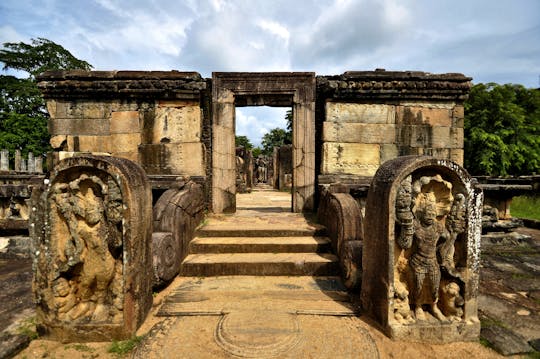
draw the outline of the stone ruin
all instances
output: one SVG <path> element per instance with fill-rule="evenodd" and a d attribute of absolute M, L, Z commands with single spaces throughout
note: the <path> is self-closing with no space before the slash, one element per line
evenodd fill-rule
<path fill-rule="evenodd" d="M 361 293 L 365 308 L 391 337 L 437 341 L 468 340 L 478 336 L 476 305 L 478 268 L 477 207 L 481 198 L 463 168 L 463 103 L 471 86 L 470 79 L 460 74 L 434 74 L 377 70 L 319 77 L 312 73 L 215 73 L 208 80 L 193 72 L 75 71 L 52 71 L 37 77 L 50 114 L 49 129 L 54 150 L 47 162 L 52 170 L 47 187 L 34 197 L 37 209 L 32 223 L 35 249 L 35 290 L 41 329 L 65 340 L 124 338 L 131 335 L 144 318 L 151 303 L 151 287 L 164 285 L 176 276 L 196 226 L 206 210 L 221 214 L 236 211 L 235 195 L 262 179 L 282 189 L 290 185 L 293 212 L 319 211 L 319 217 L 326 226 L 348 287 Z M 264 105 L 292 107 L 293 145 L 275 151 L 273 158 L 254 174 L 257 160 L 235 148 L 235 107 Z M 112 206 L 123 215 L 121 222 L 108 207 Z M 98 211 L 88 210 L 90 202 L 97 205 Z M 432 291 L 423 289 L 428 282 Z M 418 243 L 428 243 L 420 250 Z"/>
<path fill-rule="evenodd" d="M 390 160 L 381 166 L 374 177 L 368 194 L 364 229 L 366 234 L 363 245 L 361 302 L 364 308 L 382 327 L 384 332 L 393 338 L 441 342 L 476 340 L 481 329 L 477 315 L 482 205 L 482 193 L 464 169 L 451 161 L 425 157 L 407 156 Z"/>
<path fill-rule="evenodd" d="M 36 207 L 32 207 L 31 232 L 35 252 L 33 265 L 35 273 L 33 285 L 37 307 L 38 331 L 63 341 L 94 341 L 131 337 L 145 318 L 152 304 L 152 261 L 150 244 L 152 225 L 151 191 L 146 176 L 140 167 L 129 160 L 106 156 L 78 156 L 63 160 L 56 166 L 44 190 L 35 190 L 33 196 Z"/>

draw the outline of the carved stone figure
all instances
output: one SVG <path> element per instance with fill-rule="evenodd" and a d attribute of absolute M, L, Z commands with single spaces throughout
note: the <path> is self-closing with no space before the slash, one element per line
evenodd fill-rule
<path fill-rule="evenodd" d="M 441 298 L 440 302 L 442 311 L 447 318 L 452 321 L 461 321 L 463 314 L 463 310 L 464 300 L 460 293 L 460 288 L 458 284 L 454 282 L 450 282 L 441 287 Z"/>
<path fill-rule="evenodd" d="M 370 234 L 364 238 L 363 244 L 361 301 L 364 311 L 381 324 L 387 334 L 393 338 L 419 340 L 440 343 L 478 338 L 480 330 L 477 314 L 479 255 L 481 224 L 482 193 L 465 170 L 453 162 L 427 157 L 404 156 L 387 162 L 380 167 L 371 184 L 366 204 L 366 218 L 364 231 Z"/>
<path fill-rule="evenodd" d="M 33 284 L 36 306 L 37 329 L 41 335 L 48 335 L 63 342 L 82 341 L 122 340 L 131 337 L 143 321 L 152 305 L 152 267 L 150 245 L 152 225 L 151 190 L 146 175 L 140 166 L 126 159 L 110 156 L 78 155 L 60 161 L 42 187 L 35 187 L 32 193 L 32 208 L 29 226 L 34 247 L 34 279 Z"/>
<path fill-rule="evenodd" d="M 437 258 L 437 243 L 442 234 L 443 228 L 436 220 L 436 198 L 433 192 L 419 194 L 418 202 L 415 210 L 414 231 L 413 241 L 415 242 L 415 249 L 412 254 L 409 263 L 412 269 L 413 279 L 413 289 L 411 295 L 412 302 L 415 307 L 415 315 L 418 320 L 426 320 L 425 315 L 422 308 L 422 304 L 429 304 L 433 315 L 440 320 L 445 320 L 444 315 L 440 311 L 437 306 L 439 286 L 441 277 L 439 265 Z M 427 303 L 424 303 L 421 296 L 424 290 L 429 291 L 427 295 Z"/>
<path fill-rule="evenodd" d="M 114 314 L 107 297 L 109 293 L 109 286 L 115 275 L 116 261 L 111 252 L 122 246 L 122 240 L 117 226 L 121 219 L 120 205 L 121 209 L 121 195 L 118 187 L 111 178 L 108 182 L 111 186 L 111 193 L 108 186 L 99 177 L 83 174 L 68 183 L 57 183 L 53 190 L 53 199 L 58 210 L 58 214 L 68 228 L 70 236 L 59 240 L 58 246 L 63 249 L 59 254 L 60 272 L 55 284 L 56 304 L 59 308 L 59 318 L 63 320 L 82 320 L 90 317 L 92 321 L 108 321 Z M 75 297 L 76 304 L 72 306 L 73 298 Z"/>
<path fill-rule="evenodd" d="M 446 229 L 447 231 L 446 240 L 440 245 L 439 250 L 441 261 L 441 265 L 448 273 L 454 277 L 459 277 L 455 267 L 454 257 L 455 249 L 455 242 L 459 234 L 463 233 L 465 231 L 466 221 L 466 207 L 465 196 L 459 192 L 455 197 L 450 212 L 446 218 Z"/>

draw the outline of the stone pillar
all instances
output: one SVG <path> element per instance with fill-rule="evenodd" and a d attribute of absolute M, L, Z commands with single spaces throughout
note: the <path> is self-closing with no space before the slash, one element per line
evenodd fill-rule
<path fill-rule="evenodd" d="M 234 94 L 232 91 L 222 90 L 220 94 L 219 101 L 213 102 L 213 139 L 212 144 L 213 152 L 212 189 L 213 193 L 212 206 L 213 213 L 226 213 L 235 212 L 236 208 L 236 180 L 235 137 L 234 123 L 235 115 Z"/>
<path fill-rule="evenodd" d="M 478 341 L 480 326 L 477 313 L 482 204 L 483 196 L 481 190 L 472 183 L 472 179 L 462 167 L 452 161 L 430 157 L 404 156 L 386 162 L 377 171 L 369 189 L 364 226 L 364 239 L 362 259 L 362 283 L 361 302 L 366 313 L 377 321 L 388 336 L 396 339 L 442 343 L 457 341 Z"/>
<path fill-rule="evenodd" d="M 35 158 L 35 172 L 38 173 L 43 173 L 43 161 L 41 156 L 39 156 Z"/>
<path fill-rule="evenodd" d="M 5 171 L 9 171 L 9 154 L 8 150 L 1 150 L 0 153 L 0 170 Z"/>
<path fill-rule="evenodd" d="M 35 161 L 34 156 L 32 152 L 29 152 L 28 155 L 28 161 L 27 163 L 28 167 L 28 171 L 29 173 L 33 173 L 36 172 L 35 169 Z"/>
<path fill-rule="evenodd" d="M 22 158 L 21 161 L 21 166 L 20 171 L 23 172 L 27 172 L 27 163 L 26 159 Z"/>
<path fill-rule="evenodd" d="M 314 102 L 305 101 L 299 102 L 295 101 L 293 109 L 293 153 L 292 157 L 293 169 L 292 210 L 294 212 L 312 211 L 314 207 L 315 181 L 315 140 L 315 121 Z"/>
<path fill-rule="evenodd" d="M 21 151 L 17 149 L 15 152 L 15 158 L 14 169 L 16 172 L 20 172 L 21 170 L 21 159 L 22 159 L 21 155 Z"/>
<path fill-rule="evenodd" d="M 106 341 L 130 338 L 144 320 L 152 304 L 152 262 L 150 246 L 152 231 L 152 203 L 151 190 L 144 171 L 136 164 L 126 159 L 106 156 L 79 156 L 65 159 L 58 164 L 51 173 L 50 183 L 43 189 L 34 189 L 32 196 L 32 207 L 36 208 L 30 220 L 30 232 L 35 250 L 33 288 L 36 302 L 37 328 L 41 335 L 46 335 L 63 342 L 78 341 Z"/>
<path fill-rule="evenodd" d="M 273 178 L 272 187 L 275 189 L 279 189 L 279 161 L 278 163 L 279 155 L 279 147 L 274 147 L 273 152 L 273 159 L 272 163 L 273 169 Z"/>

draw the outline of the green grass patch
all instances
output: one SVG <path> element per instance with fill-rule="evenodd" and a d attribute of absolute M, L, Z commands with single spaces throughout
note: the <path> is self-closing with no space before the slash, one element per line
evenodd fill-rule
<path fill-rule="evenodd" d="M 540 359 L 540 352 L 538 351 L 534 351 L 532 352 L 527 354 L 527 358 L 536 359 Z"/>
<path fill-rule="evenodd" d="M 535 279 L 535 275 L 531 274 L 519 273 L 512 273 L 512 278 L 515 279 L 519 280 L 520 279 Z"/>
<path fill-rule="evenodd" d="M 519 196 L 513 198 L 511 203 L 510 210 L 512 217 L 540 220 L 540 196 Z"/>
<path fill-rule="evenodd" d="M 93 352 L 94 350 L 94 349 L 85 344 L 71 344 L 65 346 L 65 349 L 73 349 L 77 351 L 84 352 Z"/>
<path fill-rule="evenodd" d="M 507 328 L 506 324 L 502 321 L 497 319 L 485 316 L 483 316 L 480 320 L 482 329 L 483 328 L 486 328 L 495 326 L 503 328 Z"/>
<path fill-rule="evenodd" d="M 133 337 L 127 340 L 121 341 L 113 341 L 108 349 L 108 352 L 119 356 L 122 356 L 130 352 L 143 340 L 144 336 L 133 336 Z"/>
<path fill-rule="evenodd" d="M 24 335 L 28 337 L 32 340 L 37 339 L 39 336 L 36 329 L 36 317 L 34 316 L 23 321 L 19 328 L 17 329 L 18 333 Z"/>
<path fill-rule="evenodd" d="M 479 339 L 481 345 L 488 348 L 493 349 L 493 347 L 491 343 L 487 340 L 484 338 L 480 337 L 480 341 Z"/>

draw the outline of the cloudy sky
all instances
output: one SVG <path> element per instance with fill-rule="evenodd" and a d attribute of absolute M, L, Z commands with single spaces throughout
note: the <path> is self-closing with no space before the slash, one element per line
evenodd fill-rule
<path fill-rule="evenodd" d="M 1 0 L 0 5 L 0 42 L 27 42 L 32 38 L 43 37 L 61 44 L 76 56 L 89 62 L 98 70 L 176 70 L 199 71 L 203 77 L 211 77 L 212 71 L 313 71 L 320 75 L 337 74 L 350 70 L 372 70 L 376 68 L 391 70 L 418 70 L 436 73 L 459 72 L 472 77 L 474 82 L 518 83 L 530 87 L 540 87 L 540 0 L 182 0 Z M 237 133 L 248 135 L 257 145 L 263 133 L 271 128 L 285 125 L 284 116 L 285 109 L 238 108 L 237 113 Z"/>

